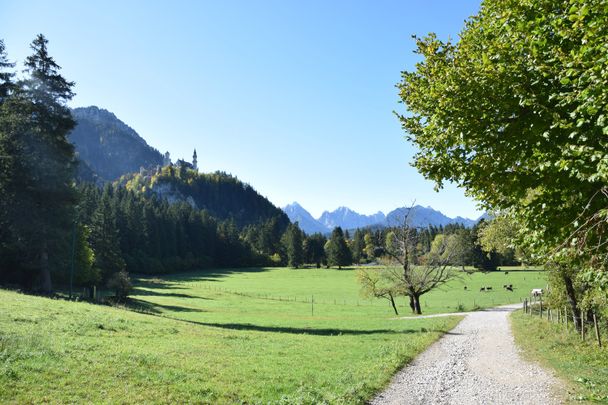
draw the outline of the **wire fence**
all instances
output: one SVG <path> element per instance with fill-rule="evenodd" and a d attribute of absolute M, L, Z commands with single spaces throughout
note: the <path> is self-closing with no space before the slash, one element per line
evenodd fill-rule
<path fill-rule="evenodd" d="M 562 308 L 549 307 L 542 301 L 542 295 L 525 298 L 523 309 L 524 313 L 552 323 L 562 325 L 566 333 L 579 333 L 582 341 L 584 341 L 590 337 L 590 335 L 594 337 L 599 347 L 602 348 L 602 330 L 606 330 L 606 325 L 602 326 L 602 322 L 607 323 L 598 314 L 594 309 L 579 309 L 575 312 L 572 308 L 565 306 Z"/>

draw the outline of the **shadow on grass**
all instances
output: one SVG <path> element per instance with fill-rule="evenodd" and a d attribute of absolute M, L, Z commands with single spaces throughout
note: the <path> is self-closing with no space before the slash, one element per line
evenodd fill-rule
<path fill-rule="evenodd" d="M 163 312 L 163 310 L 167 310 L 175 312 L 205 312 L 204 310 L 196 308 L 178 306 L 170 305 L 164 305 L 150 302 L 133 298 L 130 298 L 127 306 L 131 309 L 138 312 L 145 312 L 155 314 L 159 314 Z"/>
<path fill-rule="evenodd" d="M 163 279 L 157 278 L 147 278 L 144 276 L 138 275 L 140 276 L 132 276 L 135 280 L 135 287 L 155 289 L 184 289 L 186 288 L 175 284 L 171 282 L 171 280 L 167 278 Z"/>
<path fill-rule="evenodd" d="M 279 333 L 283 333 L 301 335 L 326 336 L 356 335 L 390 334 L 402 334 L 421 333 L 420 329 L 411 329 L 399 331 L 387 329 L 361 330 L 326 328 L 319 329 L 286 327 L 276 326 L 265 326 L 252 324 L 226 323 L 219 323 L 203 322 L 179 319 L 179 321 L 197 325 L 220 328 L 229 330 L 248 331 Z M 435 332 L 440 332 L 445 333 L 445 331 L 432 330 Z"/>
<path fill-rule="evenodd" d="M 179 286 L 174 283 L 222 281 L 221 279 L 237 274 L 242 274 L 261 273 L 278 269 L 273 267 L 252 267 L 250 268 L 219 268 L 198 270 L 180 273 L 155 275 L 138 274 L 133 276 L 136 280 L 135 286 L 138 287 L 157 289 L 183 289 L 188 288 Z M 333 270 L 346 271 L 356 271 L 360 267 L 352 266 L 347 266 L 340 269 L 334 267 L 330 268 Z M 284 269 L 284 271 L 304 271 L 307 269 Z"/>
<path fill-rule="evenodd" d="M 151 275 L 141 274 L 134 275 L 134 278 L 137 279 L 136 286 L 148 288 L 159 288 L 176 289 L 185 288 L 174 285 L 174 283 L 185 282 L 195 282 L 216 281 L 234 274 L 258 273 L 276 269 L 271 267 L 253 267 L 251 268 L 220 268 L 196 270 L 187 272 L 170 274 Z"/>
<path fill-rule="evenodd" d="M 141 285 L 137 285 L 132 291 L 131 295 L 140 296 L 154 296 L 167 297 L 188 298 L 197 299 L 212 300 L 212 298 L 209 298 L 182 293 L 165 292 L 154 290 L 147 290 L 143 289 Z"/>

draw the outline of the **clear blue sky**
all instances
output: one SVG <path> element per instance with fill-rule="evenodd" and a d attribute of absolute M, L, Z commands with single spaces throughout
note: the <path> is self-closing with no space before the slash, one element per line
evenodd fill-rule
<path fill-rule="evenodd" d="M 453 186 L 438 192 L 409 165 L 415 150 L 406 141 L 392 110 L 402 110 L 394 85 L 400 80 L 400 71 L 412 69 L 416 60 L 411 35 L 435 32 L 442 38 L 456 38 L 466 18 L 478 11 L 479 0 L 323 1 L 48 1 L 0 1 L 0 38 L 4 38 L 10 58 L 21 62 L 29 52 L 29 44 L 38 32 L 48 36 L 50 52 L 63 68 L 63 75 L 77 84 L 72 107 L 94 105 L 111 110 L 161 152 L 170 151 L 173 158 L 189 158 L 196 146 L 202 171 L 224 170 L 240 177 L 280 207 L 296 200 L 315 215 L 344 205 L 363 213 L 389 210 L 415 201 L 422 205 L 430 205 L 451 216 L 477 217 L 476 204 Z"/>

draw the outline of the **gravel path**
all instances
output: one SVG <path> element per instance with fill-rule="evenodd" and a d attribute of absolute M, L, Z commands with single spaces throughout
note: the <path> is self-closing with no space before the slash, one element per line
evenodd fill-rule
<path fill-rule="evenodd" d="M 553 393 L 558 382 L 551 374 L 537 365 L 524 360 L 519 355 L 512 336 L 508 317 L 509 313 L 522 306 L 517 304 L 470 313 L 454 328 L 397 374 L 388 388 L 371 401 L 373 405 L 388 404 L 559 404 Z"/>

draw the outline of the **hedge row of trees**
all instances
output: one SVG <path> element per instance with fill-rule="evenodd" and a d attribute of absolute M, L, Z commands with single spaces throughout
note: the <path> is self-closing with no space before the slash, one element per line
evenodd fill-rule
<path fill-rule="evenodd" d="M 409 238 L 412 244 L 411 259 L 413 264 L 419 264 L 428 260 L 432 256 L 448 250 L 449 256 L 447 262 L 450 266 L 459 267 L 471 266 L 484 271 L 496 270 L 498 266 L 519 265 L 525 257 L 513 247 L 508 242 L 502 235 L 503 230 L 501 221 L 482 221 L 470 229 L 460 224 L 450 224 L 446 226 L 430 226 L 426 228 L 413 228 L 409 230 Z M 306 263 L 327 266 L 339 267 L 355 264 L 366 264 L 385 257 L 385 248 L 389 244 L 390 235 L 402 230 L 400 228 L 356 229 L 351 235 L 348 230 L 344 231 L 339 227 L 334 229 L 329 238 L 317 233 L 310 236 L 305 235 L 298 227 L 298 223 L 289 225 L 281 240 L 281 259 L 276 261 L 297 268 Z"/>

